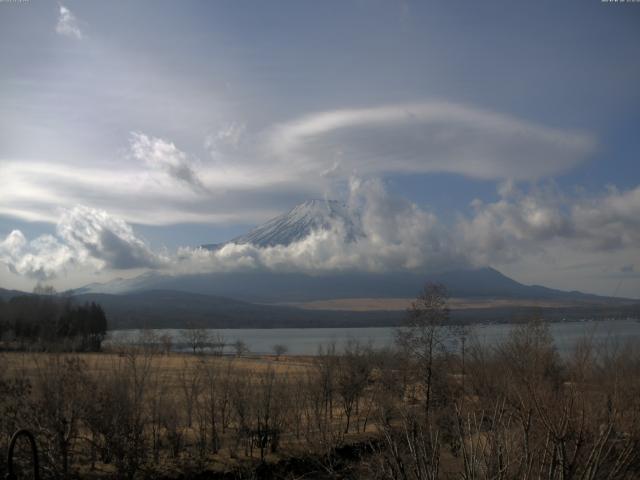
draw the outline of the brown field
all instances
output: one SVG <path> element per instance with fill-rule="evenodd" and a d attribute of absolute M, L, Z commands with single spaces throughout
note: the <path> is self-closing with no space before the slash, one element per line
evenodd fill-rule
<path fill-rule="evenodd" d="M 324 454 L 334 444 L 361 441 L 373 428 L 373 424 L 362 425 L 361 414 L 353 415 L 349 432 L 344 431 L 344 414 L 337 399 L 329 408 L 307 409 L 305 420 L 301 406 L 317 375 L 313 357 L 295 356 L 220 356 L 199 354 L 161 353 L 157 350 L 127 348 L 121 351 L 93 353 L 0 352 L 0 391 L 4 388 L 1 380 L 25 382 L 32 387 L 12 393 L 16 398 L 0 398 L 0 409 L 14 410 L 17 403 L 26 409 L 15 422 L 1 422 L 0 448 L 6 445 L 10 432 L 26 427 L 35 432 L 43 428 L 40 448 L 56 452 L 47 472 L 53 477 L 61 475 L 62 458 L 55 440 L 57 431 L 64 432 L 69 422 L 74 425 L 69 434 L 67 457 L 74 463 L 73 471 L 95 478 L 127 476 L 127 460 L 118 465 L 107 459 L 110 449 L 108 436 L 114 434 L 108 424 L 121 422 L 125 425 L 120 442 L 129 450 L 136 450 L 138 443 L 144 446 L 146 459 L 135 469 L 146 471 L 145 475 L 175 477 L 186 470 L 195 469 L 222 472 L 231 470 L 240 472 L 259 461 L 265 460 L 273 464 L 290 457 Z M 96 430 L 90 424 L 97 421 L 86 405 L 99 398 L 98 415 L 112 418 Z M 65 397 L 62 424 L 56 424 L 60 397 Z M 139 420 L 144 436 L 136 443 L 131 437 Z M 92 452 L 93 443 L 101 445 L 98 456 Z M 216 429 L 217 447 L 213 446 L 212 428 Z M 121 417 L 118 410 L 131 412 L 133 416 Z M 122 397 L 117 393 L 123 388 L 129 393 Z M 36 404 L 38 412 L 30 411 Z M 317 418 L 311 426 L 312 415 Z"/>
<path fill-rule="evenodd" d="M 640 477 L 640 356 L 637 345 L 601 350 L 585 341 L 566 359 L 557 355 L 547 325 L 535 323 L 514 328 L 509 338 L 495 348 L 469 342 L 446 352 L 434 346 L 442 340 L 435 325 L 419 327 L 396 351 L 377 351 L 353 342 L 342 352 L 328 351 L 316 356 L 232 356 L 164 354 L 157 348 L 133 348 L 101 353 L 0 352 L 0 449 L 5 451 L 10 435 L 20 427 L 34 431 L 40 449 L 43 478 L 190 478 L 205 471 L 208 478 L 335 478 L 407 480 L 466 478 L 488 480 L 601 478 L 628 480 Z M 271 473 L 257 475 L 260 468 Z M 0 477 L 7 473 L 0 464 Z"/>
<path fill-rule="evenodd" d="M 407 309 L 415 299 L 407 298 L 346 298 L 294 303 L 289 303 L 285 305 L 294 306 L 304 309 L 315 310 L 368 311 L 402 311 Z M 451 298 L 449 302 L 450 309 L 477 309 L 509 307 L 543 308 L 556 307 L 566 307 L 577 306 L 576 302 L 557 301 L 551 300 L 519 299 L 509 299 L 491 298 L 485 299 Z"/>
<path fill-rule="evenodd" d="M 171 354 L 154 355 L 150 356 L 152 371 L 161 371 L 166 378 L 173 378 L 187 368 L 194 368 L 205 359 L 222 367 L 231 362 L 238 373 L 262 373 L 268 370 L 272 370 L 279 374 L 299 375 L 308 371 L 312 363 L 312 357 L 298 356 L 282 356 L 278 358 L 272 355 L 234 357 L 229 356 L 209 356 L 172 353 Z M 28 376 L 34 375 L 40 366 L 46 363 L 49 358 L 56 357 L 79 359 L 85 366 L 85 373 L 92 375 L 98 375 L 110 370 L 116 365 L 122 362 L 125 357 L 124 353 L 112 352 L 55 354 L 24 352 L 5 352 L 0 354 L 0 361 L 6 374 L 12 375 L 19 372 Z"/>

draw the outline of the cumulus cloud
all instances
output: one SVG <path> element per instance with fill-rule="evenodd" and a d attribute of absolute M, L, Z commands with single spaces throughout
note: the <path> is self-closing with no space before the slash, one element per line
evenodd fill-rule
<path fill-rule="evenodd" d="M 593 198 L 584 199 L 573 206 L 571 214 L 582 238 L 584 238 L 590 248 L 608 250 L 633 245 L 640 245 L 640 185 L 634 189 L 620 191 L 612 186 L 606 195 Z"/>
<path fill-rule="evenodd" d="M 447 102 L 432 102 L 323 112 L 309 115 L 278 126 L 269 133 L 266 147 L 274 157 L 290 163 L 301 170 L 317 171 L 327 174 L 365 174 L 449 172 L 482 179 L 537 179 L 568 170 L 584 160 L 595 149 L 595 141 L 585 133 L 550 128 L 507 115 Z"/>
<path fill-rule="evenodd" d="M 79 40 L 83 38 L 83 34 L 79 26 L 78 21 L 74 14 L 66 7 L 60 4 L 59 7 L 59 12 L 58 21 L 56 27 L 56 32 L 61 35 Z"/>
<path fill-rule="evenodd" d="M 613 188 L 605 194 L 591 197 L 579 197 L 563 195 L 556 189 L 550 187 L 525 193 L 514 188 L 499 189 L 501 197 L 497 202 L 485 203 L 475 199 L 473 203 L 474 213 L 472 217 L 460 219 L 457 236 L 465 243 L 465 249 L 481 263 L 509 262 L 514 261 L 524 255 L 543 251 L 558 240 L 579 250 L 590 252 L 604 252 L 640 246 L 640 187 L 623 192 Z"/>
<path fill-rule="evenodd" d="M 163 265 L 166 259 L 151 250 L 143 241 L 136 237 L 129 225 L 103 211 L 80 206 L 64 212 L 58 222 L 56 235 L 42 235 L 29 242 L 19 230 L 12 231 L 0 244 L 0 263 L 4 263 L 14 273 L 43 280 L 53 278 L 68 269 L 79 267 L 88 267 L 99 270 L 106 269 L 128 269 L 150 267 L 154 268 Z"/>
<path fill-rule="evenodd" d="M 60 238 L 78 254 L 79 260 L 92 259 L 102 262 L 101 268 L 127 269 L 145 267 L 155 267 L 161 265 L 161 260 L 143 241 L 136 237 L 130 226 L 120 219 L 113 217 L 104 211 L 77 205 L 74 209 L 64 212 L 57 226 L 57 232 Z"/>
<path fill-rule="evenodd" d="M 532 188 L 525 192 L 509 182 L 499 187 L 499 200 L 488 203 L 474 200 L 472 215 L 460 215 L 454 223 L 445 223 L 434 214 L 398 196 L 390 195 L 380 181 L 351 179 L 347 207 L 360 233 L 353 242 L 346 225 L 337 218 L 328 230 L 317 230 L 302 240 L 291 244 L 262 248 L 248 244 L 228 244 L 214 252 L 200 249 L 184 248 L 180 250 L 175 268 L 183 273 L 245 269 L 260 269 L 317 274 L 339 271 L 362 271 L 377 272 L 401 270 L 436 271 L 474 266 L 503 265 L 537 257 L 546 258 L 568 250 L 589 257 L 627 252 L 640 247 L 640 203 L 636 203 L 640 187 L 623 192 L 613 189 L 603 195 L 587 198 L 565 194 L 553 185 Z"/>
<path fill-rule="evenodd" d="M 109 269 L 154 268 L 170 274 L 216 272 L 260 269 L 282 272 L 303 272 L 313 274 L 340 271 L 365 271 L 376 272 L 423 268 L 440 269 L 462 264 L 464 261 L 434 214 L 423 210 L 405 199 L 388 194 L 382 183 L 376 180 L 351 180 L 346 206 L 350 219 L 354 220 L 359 233 L 355 240 L 348 230 L 354 225 L 346 225 L 340 217 L 329 219 L 329 228 L 313 231 L 309 236 L 291 244 L 263 248 L 250 244 L 228 244 L 214 252 L 198 248 L 184 247 L 172 256 L 156 254 L 136 235 L 128 224 L 104 211 L 81 206 L 64 211 L 58 222 L 55 236 L 42 236 L 30 242 L 18 231 L 14 231 L 0 243 L 0 260 L 17 273 L 40 279 L 50 278 L 74 266 L 90 266 L 98 270 Z"/>
<path fill-rule="evenodd" d="M 12 231 L 0 244 L 0 262 L 7 264 L 12 272 L 40 279 L 50 278 L 71 268 L 88 266 L 96 270 L 148 268 L 171 274 L 182 274 L 258 270 L 282 272 L 302 272 L 315 275 L 343 271 L 383 272 L 409 270 L 425 272 L 486 265 L 504 265 L 546 255 L 570 252 L 571 262 L 614 255 L 617 265 L 629 263 L 640 244 L 640 223 L 634 220 L 640 216 L 639 187 L 626 191 L 611 190 L 595 197 L 565 195 L 555 186 L 538 187 L 523 191 L 511 184 L 500 185 L 498 201 L 487 203 L 473 201 L 473 214 L 459 217 L 454 223 L 445 223 L 434 214 L 399 196 L 389 194 L 381 181 L 351 178 L 345 203 L 350 223 L 337 216 L 305 238 L 290 244 L 261 247 L 255 245 L 230 243 L 215 251 L 189 247 L 180 248 L 175 254 L 153 252 L 124 221 L 100 210 L 80 206 L 64 211 L 59 219 L 55 235 L 45 235 L 29 242 L 20 231 Z M 353 221 L 359 235 L 352 234 Z"/>
<path fill-rule="evenodd" d="M 72 264 L 74 260 L 73 250 L 51 235 L 43 235 L 29 242 L 19 230 L 13 230 L 0 244 L 0 263 L 4 263 L 13 273 L 39 279 L 49 279 Z"/>
<path fill-rule="evenodd" d="M 439 270 L 468 264 L 464 254 L 458 251 L 447 230 L 440 225 L 435 215 L 420 208 L 403 198 L 390 195 L 379 180 L 351 180 L 347 205 L 350 220 L 357 222 L 358 236 L 354 238 L 341 218 L 334 218 L 329 228 L 313 231 L 308 237 L 288 245 L 278 245 L 261 248 L 251 244 L 228 244 L 216 251 L 188 248 L 179 249 L 176 270 L 184 273 L 257 269 L 264 269 L 282 272 L 303 272 L 313 274 L 340 271 L 361 271 L 376 272 L 420 269 Z"/>

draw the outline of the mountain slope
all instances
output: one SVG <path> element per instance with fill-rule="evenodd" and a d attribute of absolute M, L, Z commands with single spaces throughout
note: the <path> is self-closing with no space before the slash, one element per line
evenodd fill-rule
<path fill-rule="evenodd" d="M 272 219 L 248 232 L 247 234 L 235 238 L 226 243 L 249 244 L 264 248 L 279 245 L 287 245 L 304 239 L 310 235 L 313 231 L 330 229 L 335 222 L 340 222 L 344 228 L 347 241 L 353 241 L 362 235 L 357 215 L 352 215 L 344 203 L 333 200 L 309 200 L 296 206 L 288 212 Z M 225 244 L 204 244 L 202 247 L 211 250 L 216 250 Z"/>
<path fill-rule="evenodd" d="M 289 306 L 254 304 L 229 298 L 171 290 L 147 290 L 119 295 L 91 293 L 78 294 L 71 297 L 75 303 L 98 302 L 106 312 L 110 329 L 145 328 L 183 328 L 193 326 L 213 328 L 302 328 L 391 326 L 398 325 L 404 316 L 404 310 L 385 311 L 381 310 L 362 311 L 340 310 L 306 310 Z M 452 308 L 451 321 L 465 323 L 506 322 L 517 322 L 540 317 L 550 321 L 592 318 L 615 318 L 638 317 L 640 313 L 640 303 L 626 303 L 618 301 L 612 303 L 583 301 L 570 305 L 561 305 L 556 307 L 515 305 L 501 306 Z M 10 296 L 28 295 L 23 291 L 0 291 Z"/>
<path fill-rule="evenodd" d="M 252 302 L 275 303 L 354 298 L 413 298 L 425 282 L 442 283 L 447 287 L 451 296 L 467 298 L 481 297 L 486 298 L 546 300 L 600 303 L 613 301 L 613 299 L 575 292 L 567 292 L 539 286 L 527 286 L 507 277 L 495 269 L 487 267 L 438 273 L 415 271 L 399 271 L 383 273 L 357 272 L 330 273 L 316 276 L 299 273 L 279 273 L 263 270 L 170 276 L 152 272 L 130 279 L 122 279 L 102 284 L 93 284 L 79 290 L 75 293 L 104 293 L 119 294 L 160 289 L 229 297 Z M 333 200 L 310 200 L 226 243 L 203 245 L 206 249 L 217 250 L 227 243 L 252 244 L 262 248 L 289 244 L 302 240 L 314 231 L 328 229 L 337 224 L 342 227 L 347 240 L 357 242 L 363 235 L 359 214 L 350 209 L 343 203 Z"/>
<path fill-rule="evenodd" d="M 326 311 L 307 312 L 293 307 L 262 305 L 253 304 L 228 298 L 167 290 L 150 290 L 122 295 L 96 294 L 83 294 L 75 296 L 74 300 L 80 303 L 95 301 L 100 304 L 108 315 L 109 329 L 136 328 L 183 328 L 193 326 L 215 328 L 290 328 L 329 327 L 388 326 L 397 324 L 403 312 L 376 312 Z"/>
<path fill-rule="evenodd" d="M 156 289 L 173 290 L 209 295 L 218 295 L 252 302 L 275 303 L 351 298 L 413 298 L 426 281 L 444 284 L 452 297 L 475 298 L 543 299 L 563 300 L 575 302 L 601 303 L 617 300 L 610 298 L 576 292 L 568 292 L 537 286 L 527 286 L 513 280 L 494 269 L 488 268 L 462 270 L 433 274 L 410 272 L 373 273 L 359 272 L 314 276 L 295 273 L 276 273 L 264 271 L 217 273 L 179 276 L 147 275 L 132 279 L 109 283 L 99 286 L 87 287 L 75 293 L 129 293 Z"/>
<path fill-rule="evenodd" d="M 183 328 L 195 325 L 212 328 L 298 328 L 391 326 L 398 325 L 404 317 L 404 311 L 377 311 L 303 310 L 291 307 L 254 304 L 223 297 L 203 295 L 169 290 L 152 290 L 123 295 L 87 294 L 77 296 L 73 299 L 80 303 L 94 301 L 103 306 L 107 315 L 110 329 L 135 328 Z M 548 320 L 625 317 L 636 317 L 640 312 L 640 303 L 625 305 L 586 305 L 571 307 L 549 308 L 512 307 L 453 309 L 451 319 L 456 322 L 472 323 L 522 321 L 541 315 Z"/>
<path fill-rule="evenodd" d="M 27 295 L 31 295 L 29 293 L 16 290 L 11 290 L 0 288 L 0 299 L 5 300 L 5 301 L 17 296 Z"/>

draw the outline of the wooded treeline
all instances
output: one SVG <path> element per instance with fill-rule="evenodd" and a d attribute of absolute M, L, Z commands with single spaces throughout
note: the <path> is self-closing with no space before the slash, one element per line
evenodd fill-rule
<path fill-rule="evenodd" d="M 107 330 L 107 318 L 101 306 L 93 302 L 77 305 L 71 299 L 53 294 L 15 296 L 7 301 L 0 299 L 0 337 L 2 348 L 9 349 L 55 350 L 75 351 L 99 351 Z"/>

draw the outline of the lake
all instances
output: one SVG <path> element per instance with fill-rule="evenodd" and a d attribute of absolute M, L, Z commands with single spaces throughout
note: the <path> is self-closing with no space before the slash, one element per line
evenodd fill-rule
<path fill-rule="evenodd" d="M 209 332 L 221 334 L 228 346 L 241 339 L 246 344 L 252 353 L 261 354 L 272 353 L 272 347 L 277 344 L 286 346 L 290 355 L 312 355 L 317 353 L 319 347 L 335 343 L 338 350 L 351 339 L 380 348 L 393 345 L 394 337 L 394 327 L 370 327 L 368 328 L 333 328 L 239 329 L 216 329 Z M 550 330 L 559 353 L 569 353 L 577 342 L 588 336 L 598 343 L 608 342 L 613 343 L 640 342 L 640 321 L 633 319 L 611 320 L 551 323 Z M 496 344 L 506 338 L 515 325 L 511 324 L 488 324 L 470 326 L 471 336 L 486 344 Z M 140 341 L 142 330 L 115 330 L 108 333 L 106 344 L 115 343 L 135 344 Z M 156 336 L 171 335 L 176 350 L 186 350 L 181 329 L 157 329 L 152 331 Z M 232 353 L 232 347 L 227 347 L 227 352 Z"/>

